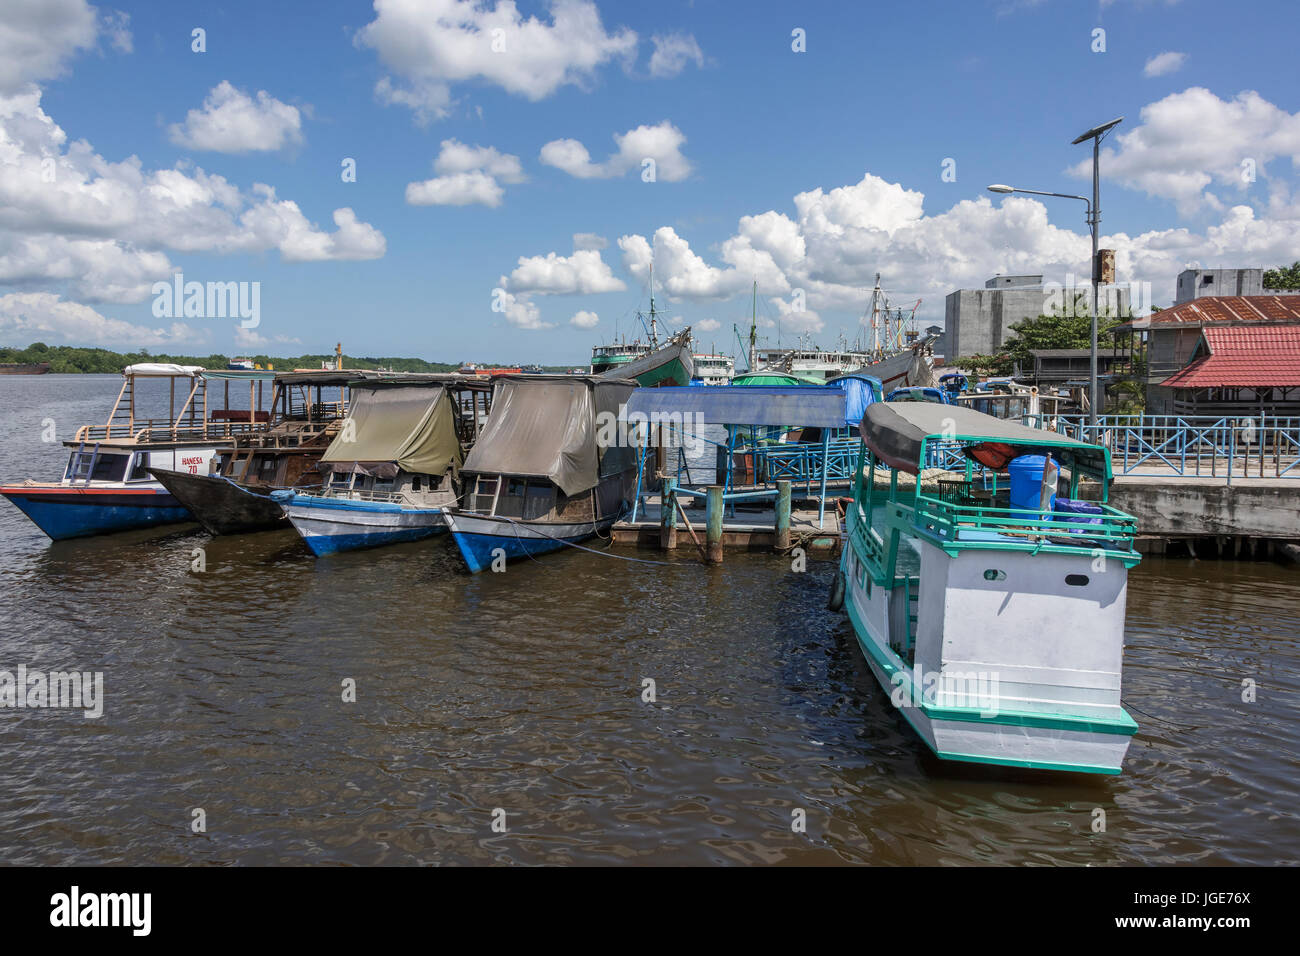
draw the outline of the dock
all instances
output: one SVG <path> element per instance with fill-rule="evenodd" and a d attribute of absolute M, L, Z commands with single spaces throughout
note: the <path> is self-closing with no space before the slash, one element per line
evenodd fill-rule
<path fill-rule="evenodd" d="M 828 555 L 839 552 L 843 524 L 839 510 L 830 502 L 820 522 L 817 502 L 805 500 L 791 503 L 789 515 L 788 540 L 778 547 L 777 510 L 774 506 L 736 508 L 733 514 L 724 514 L 721 526 L 720 544 L 724 551 L 785 551 L 798 547 Z M 616 545 L 667 550 L 684 548 L 705 550 L 707 546 L 708 513 L 705 508 L 691 505 L 677 511 L 676 527 L 668 532 L 665 542 L 661 495 L 648 498 L 635 520 L 625 519 L 616 523 L 611 530 L 611 540 Z"/>

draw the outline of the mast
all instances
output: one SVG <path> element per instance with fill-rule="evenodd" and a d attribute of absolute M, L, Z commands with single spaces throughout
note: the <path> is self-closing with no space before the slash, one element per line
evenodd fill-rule
<path fill-rule="evenodd" d="M 650 307 L 649 311 L 650 319 L 650 342 L 652 349 L 657 347 L 656 315 L 654 301 L 653 256 L 650 265 Z"/>
<path fill-rule="evenodd" d="M 753 284 L 753 289 L 751 325 L 749 335 L 748 354 L 747 358 L 750 372 L 755 369 L 757 356 L 756 349 L 756 279 Z"/>

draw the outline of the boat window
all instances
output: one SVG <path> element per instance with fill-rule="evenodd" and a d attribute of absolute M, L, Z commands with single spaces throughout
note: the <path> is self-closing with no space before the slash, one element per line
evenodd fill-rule
<path fill-rule="evenodd" d="M 1079 574 L 1070 574 L 1065 577 L 1065 583 L 1070 586 L 1082 587 L 1088 585 L 1090 580 L 1087 575 Z"/>
<path fill-rule="evenodd" d="M 148 473 L 149 457 L 148 453 L 136 453 L 133 458 L 131 469 L 127 480 L 132 481 L 144 481 L 151 480 L 152 476 Z"/>
<path fill-rule="evenodd" d="M 1006 579 L 1006 575 L 1004 571 L 993 569 L 986 569 L 983 574 L 985 580 L 990 581 L 1001 581 Z"/>
<path fill-rule="evenodd" d="M 422 484 L 421 477 L 417 475 L 412 477 L 411 486 L 411 490 L 414 492 L 420 492 Z"/>
<path fill-rule="evenodd" d="M 125 454 L 114 454 L 96 453 L 91 450 L 72 452 L 66 476 L 70 480 L 119 481 L 124 479 L 130 456 Z"/>

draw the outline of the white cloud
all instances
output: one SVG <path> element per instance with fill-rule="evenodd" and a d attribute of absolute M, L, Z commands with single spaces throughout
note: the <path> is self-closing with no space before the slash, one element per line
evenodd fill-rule
<path fill-rule="evenodd" d="M 598 314 L 585 310 L 581 310 L 574 314 L 569 320 L 569 324 L 577 328 L 585 330 L 595 328 L 599 322 Z"/>
<path fill-rule="evenodd" d="M 206 342 L 209 336 L 206 330 L 197 330 L 182 323 L 175 323 L 165 328 L 149 328 L 106 317 L 84 304 L 62 300 L 60 296 L 49 292 L 0 294 L 0 332 L 17 339 L 55 343 L 114 345 L 126 344 L 134 347 L 183 345 L 189 347 Z"/>
<path fill-rule="evenodd" d="M 566 85 L 583 87 L 591 83 L 600 67 L 616 59 L 628 63 L 635 55 L 638 35 L 627 28 L 608 33 L 592 0 L 552 0 L 549 20 L 523 16 L 511 0 L 499 0 L 493 5 L 475 0 L 375 0 L 376 18 L 356 33 L 356 45 L 375 50 L 381 61 L 396 77 L 383 77 L 375 88 L 381 101 L 411 107 L 421 122 L 447 117 L 452 106 L 454 84 L 481 80 L 533 101 L 544 99 Z"/>
<path fill-rule="evenodd" d="M 271 186 L 257 183 L 248 191 L 187 162 L 170 169 L 148 170 L 134 155 L 115 163 L 98 154 L 83 140 L 69 143 L 67 135 L 40 106 L 41 93 L 32 88 L 13 96 L 0 96 L 0 231 L 0 270 L 18 280 L 64 280 L 81 271 L 73 291 L 90 300 L 132 302 L 144 299 L 149 281 L 168 277 L 173 269 L 163 251 L 233 254 L 278 250 L 285 262 L 367 259 L 383 256 L 386 244 L 383 235 L 345 206 L 333 211 L 334 233 L 319 230 L 293 201 L 279 199 Z"/>
<path fill-rule="evenodd" d="M 100 28 L 114 49 L 120 53 L 129 54 L 133 52 L 133 37 L 129 27 L 130 23 L 130 15 L 124 12 L 115 10 L 110 10 L 102 13 L 100 17 Z"/>
<path fill-rule="evenodd" d="M 544 256 L 519 257 L 517 266 L 508 277 L 503 276 L 499 283 L 510 292 L 549 295 L 592 294 L 625 290 L 625 284 L 613 274 L 609 265 L 603 261 L 599 249 L 576 249 L 571 256 L 562 256 L 552 252 Z"/>
<path fill-rule="evenodd" d="M 575 233 L 573 236 L 573 245 L 575 250 L 602 250 L 608 247 L 608 240 L 602 236 L 594 233 Z"/>
<path fill-rule="evenodd" d="M 442 140 L 439 156 L 433 166 L 440 175 L 425 181 L 409 183 L 406 188 L 406 202 L 412 205 L 467 205 L 476 203 L 496 207 L 500 205 L 504 192 L 500 183 L 516 184 L 526 180 L 519 158 L 514 155 L 502 153 L 492 147 L 468 146 L 455 139 Z"/>
<path fill-rule="evenodd" d="M 169 128 L 169 137 L 173 143 L 191 149 L 227 153 L 241 153 L 278 150 L 302 142 L 301 115 L 297 108 L 279 101 L 265 91 L 258 91 L 255 99 L 224 80 L 209 92 L 201 108 L 188 111 L 184 124 L 172 124 Z"/>
<path fill-rule="evenodd" d="M 691 172 L 691 164 L 679 151 L 686 138 L 671 122 L 665 120 L 653 126 L 643 125 L 613 136 L 618 149 L 604 163 L 593 163 L 586 147 L 576 139 L 561 139 L 545 143 L 540 154 L 540 162 L 556 167 L 576 178 L 609 178 L 623 175 L 633 169 L 642 169 L 645 159 L 653 159 L 656 165 L 656 179 L 672 182 L 685 179 Z"/>
<path fill-rule="evenodd" d="M 705 61 L 703 53 L 693 35 L 679 33 L 667 35 L 655 35 L 652 39 L 654 49 L 649 62 L 649 71 L 652 76 L 661 78 L 674 76 L 682 72 L 688 64 L 693 62 L 696 66 L 702 68 Z"/>
<path fill-rule="evenodd" d="M 1300 160 L 1300 112 L 1293 114 L 1270 103 L 1254 91 L 1243 91 L 1231 100 L 1223 100 L 1205 88 L 1193 87 L 1143 107 L 1140 126 L 1116 136 L 1118 148 L 1103 148 L 1101 159 L 1102 175 L 1153 195 L 1173 200 L 1185 216 L 1205 206 L 1222 211 L 1226 204 L 1207 188 L 1214 183 L 1243 195 L 1253 186 L 1244 175 L 1246 160 L 1253 162 L 1256 177 L 1267 179 L 1266 164 L 1275 159 L 1290 158 L 1293 171 Z M 1070 168 L 1070 174 L 1083 178 L 1091 177 L 1091 157 Z"/>
<path fill-rule="evenodd" d="M 1146 61 L 1143 72 L 1146 77 L 1156 77 L 1166 75 L 1177 71 L 1182 68 L 1187 58 L 1187 53 L 1168 51 L 1155 55 Z"/>
<path fill-rule="evenodd" d="M 30 83 L 54 78 L 63 74 L 68 61 L 78 53 L 95 45 L 99 27 L 95 11 L 83 0 L 6 0 L 0 7 L 0 95 L 20 92 Z"/>
<path fill-rule="evenodd" d="M 234 329 L 234 344 L 241 349 L 263 348 L 275 345 L 302 345 L 300 338 L 284 335 L 276 335 L 269 338 L 260 334 L 253 329 L 247 329 L 238 324 Z"/>
<path fill-rule="evenodd" d="M 541 330 L 554 328 L 554 324 L 542 321 L 536 304 L 526 295 L 516 296 L 502 289 L 496 296 L 499 305 L 499 309 L 512 327 L 528 330 Z"/>
<path fill-rule="evenodd" d="M 721 327 L 721 323 L 714 319 L 704 319 L 692 324 L 695 331 L 704 332 L 711 332 L 716 331 Z"/>

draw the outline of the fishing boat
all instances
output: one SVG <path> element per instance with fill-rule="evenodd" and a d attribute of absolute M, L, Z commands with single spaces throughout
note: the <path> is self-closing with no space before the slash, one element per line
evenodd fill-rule
<path fill-rule="evenodd" d="M 319 467 L 326 472 L 323 488 L 314 494 L 294 489 L 273 491 L 271 496 L 314 554 L 321 556 L 344 551 L 422 539 L 447 530 L 443 511 L 458 499 L 457 476 L 464 457 L 464 445 L 472 443 L 479 417 L 461 415 L 461 392 L 483 393 L 483 401 L 488 401 L 487 384 L 453 375 L 428 375 L 410 379 L 385 379 L 352 383 L 349 414 L 321 459 Z"/>
<path fill-rule="evenodd" d="M 606 532 L 629 506 L 635 490 L 636 456 L 630 443 L 620 438 L 619 411 L 638 384 L 633 380 L 603 376 L 548 375 L 544 376 L 507 376 L 496 379 L 492 411 L 483 431 L 465 461 L 462 476 L 465 493 L 462 505 L 446 511 L 446 522 L 470 572 L 476 573 L 514 559 L 543 554 Z"/>
<path fill-rule="evenodd" d="M 270 497 L 272 491 L 291 487 L 306 491 L 323 484 L 317 464 L 339 430 L 346 410 L 347 384 L 377 374 L 356 370 L 291 372 L 276 374 L 271 405 L 272 419 L 266 430 L 236 436 L 233 444 L 216 450 L 211 473 L 192 473 L 152 467 L 148 471 L 213 535 L 233 534 L 287 527 L 289 523 L 280 505 Z M 205 372 L 205 379 L 230 381 L 230 372 Z"/>
<path fill-rule="evenodd" d="M 942 759 L 1018 767 L 1117 774 L 1137 725 L 1120 703 L 1127 573 L 1141 559 L 1133 549 L 1136 520 L 1104 503 L 1112 475 L 1108 449 L 955 406 L 917 402 L 872 404 L 866 411 L 842 558 L 829 605 L 846 609 L 870 670 L 923 742 Z M 1089 478 L 1100 491 L 1100 501 L 1079 501 L 1080 484 Z M 936 481 L 926 466 L 957 464 Z M 1068 473 L 1069 499 L 1056 496 Z"/>
<path fill-rule="evenodd" d="M 229 444 L 234 436 L 264 428 L 270 415 L 260 407 L 261 384 L 274 373 L 258 371 L 229 373 L 249 383 L 249 405 L 244 408 L 232 407 L 228 395 L 224 408 L 212 409 L 206 380 L 200 367 L 160 363 L 141 363 L 124 368 L 122 387 L 105 425 L 83 425 L 64 446 L 69 449 L 69 461 L 59 481 L 32 481 L 0 487 L 0 493 L 27 515 L 51 539 L 60 540 L 193 520 L 191 513 L 148 470 L 155 467 L 192 474 L 206 474 L 219 447 Z M 163 396 L 143 383 L 168 381 L 169 390 Z M 166 418 L 150 413 L 167 407 Z"/>
<path fill-rule="evenodd" d="M 590 373 L 634 380 L 643 387 L 669 386 L 689 386 L 695 374 L 694 354 L 691 348 L 690 326 L 680 330 L 661 345 L 658 330 L 659 313 L 655 309 L 653 267 L 652 263 L 650 277 L 649 314 L 636 313 L 648 336 L 648 341 L 599 346 L 593 348 Z"/>

